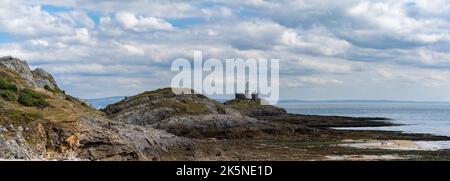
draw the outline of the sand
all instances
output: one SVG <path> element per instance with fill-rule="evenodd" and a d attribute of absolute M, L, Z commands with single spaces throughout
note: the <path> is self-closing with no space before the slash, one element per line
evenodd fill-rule
<path fill-rule="evenodd" d="M 388 140 L 384 141 L 374 140 L 370 140 L 366 141 L 362 140 L 342 140 L 347 143 L 341 144 L 339 144 L 339 146 L 343 146 L 356 148 L 367 149 L 377 149 L 398 150 L 402 150 L 425 151 L 435 151 L 440 150 L 449 149 L 450 143 L 450 142 L 438 141 L 421 141 L 399 140 Z"/>
<path fill-rule="evenodd" d="M 398 160 L 407 159 L 410 157 L 404 157 L 397 155 L 329 155 L 331 156 L 326 156 L 324 160 L 333 161 L 372 161 L 391 160 Z"/>

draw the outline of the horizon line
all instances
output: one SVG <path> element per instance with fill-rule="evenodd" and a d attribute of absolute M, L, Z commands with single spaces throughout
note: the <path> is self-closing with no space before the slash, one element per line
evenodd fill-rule
<path fill-rule="evenodd" d="M 401 102 L 422 103 L 450 103 L 450 101 L 444 101 L 424 100 L 405 100 L 385 99 L 331 99 L 313 100 L 297 99 L 293 98 L 291 99 L 281 99 L 277 102 L 279 103 L 288 102 Z M 130 96 L 108 96 L 110 97 L 92 98 L 82 98 L 85 100 L 93 100 L 110 99 L 115 98 L 132 97 Z M 210 99 L 217 100 L 232 100 L 232 97 L 231 99 L 221 98 L 212 98 Z"/>

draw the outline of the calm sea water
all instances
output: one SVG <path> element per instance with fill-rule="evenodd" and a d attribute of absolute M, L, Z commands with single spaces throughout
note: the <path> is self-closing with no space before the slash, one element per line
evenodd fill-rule
<path fill-rule="evenodd" d="M 437 135 L 450 136 L 450 103 L 422 103 L 388 102 L 301 102 L 297 103 L 284 103 L 279 105 L 291 113 L 318 115 L 333 115 L 359 117 L 381 117 L 390 118 L 393 123 L 405 124 L 401 126 L 385 127 L 348 128 L 348 129 L 381 130 L 401 131 L 409 133 L 428 133 Z"/>

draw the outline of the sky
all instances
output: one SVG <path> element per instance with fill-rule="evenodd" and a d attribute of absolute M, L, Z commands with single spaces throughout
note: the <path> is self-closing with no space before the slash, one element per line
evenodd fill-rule
<path fill-rule="evenodd" d="M 127 1 L 99 0 L 0 0 L 0 56 L 12 56 L 26 60 L 32 68 L 41 67 L 53 74 L 60 86 L 72 95 L 83 98 L 95 98 L 132 95 L 148 90 L 169 86 L 174 73 L 170 71 L 171 62 L 178 58 L 191 59 L 195 50 L 203 51 L 205 57 L 224 58 L 280 58 L 280 99 L 326 100 L 347 99 L 370 100 L 381 100 L 450 101 L 450 0 L 413 0 L 383 1 L 346 0 L 338 1 L 310 0 L 185 0 L 131 0 Z"/>

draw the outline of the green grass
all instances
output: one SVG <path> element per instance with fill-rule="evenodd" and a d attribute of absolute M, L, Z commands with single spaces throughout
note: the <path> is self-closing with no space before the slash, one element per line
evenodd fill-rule
<path fill-rule="evenodd" d="M 78 102 L 78 101 L 75 97 L 68 95 L 67 96 L 66 94 L 65 99 L 72 102 Z"/>
<path fill-rule="evenodd" d="M 4 77 L 0 77 L 0 89 L 5 90 L 17 91 L 18 89 L 16 85 L 10 81 L 8 80 Z"/>
<path fill-rule="evenodd" d="M 138 95 L 135 97 L 151 97 L 149 98 L 156 97 L 162 97 L 169 98 L 177 96 L 177 95 L 172 92 L 172 88 L 162 88 L 160 89 L 155 90 L 151 91 L 148 91 Z M 192 90 L 190 90 L 191 93 L 195 93 L 193 94 L 189 94 L 187 95 L 192 95 L 193 97 L 202 98 L 207 98 L 207 97 L 201 94 L 196 93 Z"/>
<path fill-rule="evenodd" d="M 0 96 L 6 100 L 9 101 L 17 101 L 17 97 L 16 92 L 14 92 L 10 90 L 0 90 Z"/>
<path fill-rule="evenodd" d="M 5 112 L 3 112 L 3 115 L 8 118 L 12 121 L 18 122 L 27 123 L 40 119 L 41 119 L 44 117 L 40 114 L 36 113 L 32 113 L 24 112 L 17 110 L 8 110 Z"/>
<path fill-rule="evenodd" d="M 39 107 L 41 108 L 46 107 L 49 105 L 48 103 L 42 95 L 37 92 L 36 92 L 31 89 L 27 88 L 20 90 L 18 88 L 15 84 L 4 77 L 0 77 L 0 97 L 8 101 L 17 101 L 21 104 L 25 106 L 32 107 Z M 56 91 L 60 89 L 58 89 L 53 90 Z"/>
<path fill-rule="evenodd" d="M 0 77 L 0 97 L 8 101 L 16 101 L 17 99 L 16 93 L 18 89 L 17 86 L 6 78 L 4 77 Z"/>
<path fill-rule="evenodd" d="M 169 100 L 163 100 L 159 102 L 159 105 L 163 107 L 168 107 L 177 109 L 178 111 L 173 113 L 171 116 L 186 115 L 197 115 L 210 114 L 211 112 L 205 105 L 197 103 L 189 99 L 177 101 L 179 100 L 173 100 L 167 99 Z"/>
<path fill-rule="evenodd" d="M 48 103 L 42 95 L 30 89 L 26 88 L 19 92 L 19 100 L 18 98 L 19 103 L 25 106 L 32 107 L 38 107 L 43 108 L 48 106 L 49 105 Z"/>
<path fill-rule="evenodd" d="M 244 110 L 260 107 L 261 106 L 259 102 L 258 101 L 250 100 L 234 100 L 230 101 L 225 103 L 225 104 L 237 109 Z"/>

